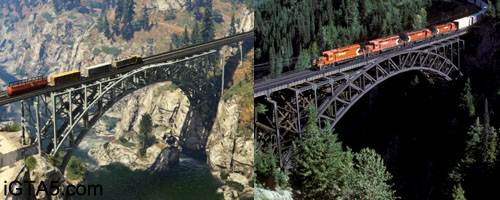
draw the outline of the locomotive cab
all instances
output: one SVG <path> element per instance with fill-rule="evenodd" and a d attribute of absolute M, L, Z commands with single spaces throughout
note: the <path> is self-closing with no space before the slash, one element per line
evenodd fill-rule
<path fill-rule="evenodd" d="M 327 57 L 321 56 L 319 57 L 315 60 L 313 60 L 313 63 L 314 69 L 321 70 L 325 69 L 326 68 L 325 63 L 326 63 Z"/>

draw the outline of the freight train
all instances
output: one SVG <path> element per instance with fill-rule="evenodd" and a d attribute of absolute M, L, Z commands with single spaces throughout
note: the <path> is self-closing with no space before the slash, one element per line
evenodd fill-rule
<path fill-rule="evenodd" d="M 487 4 L 480 0 L 469 0 L 467 1 L 481 8 L 480 12 L 458 19 L 448 23 L 434 26 L 429 29 L 428 28 L 404 33 L 388 37 L 372 40 L 365 44 L 355 44 L 322 52 L 321 56 L 312 61 L 312 70 L 321 70 L 358 58 L 366 57 L 393 49 L 420 42 L 425 40 L 452 33 L 469 27 L 476 23 L 484 17 L 488 8 Z"/>
<path fill-rule="evenodd" d="M 116 60 L 111 63 L 106 63 L 83 68 L 81 72 L 79 70 L 75 70 L 67 72 L 50 75 L 46 78 L 39 76 L 12 82 L 8 86 L 7 91 L 7 95 L 11 96 L 20 94 L 39 89 L 49 86 L 55 86 L 77 81 L 83 78 L 95 77 L 97 75 L 112 71 L 115 71 L 122 68 L 137 64 L 143 63 L 143 60 L 141 56 L 136 55 L 120 60 Z"/>

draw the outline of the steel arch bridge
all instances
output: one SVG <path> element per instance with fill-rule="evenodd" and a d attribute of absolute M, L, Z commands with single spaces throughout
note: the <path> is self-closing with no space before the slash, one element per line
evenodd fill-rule
<path fill-rule="evenodd" d="M 164 81 L 172 81 L 184 92 L 192 104 L 198 108 L 204 103 L 208 105 L 217 104 L 220 94 L 220 85 L 216 68 L 219 64 L 214 63 L 218 52 L 222 55 L 224 51 L 210 50 L 205 52 L 180 59 L 153 64 L 143 66 L 125 73 L 117 74 L 73 87 L 69 87 L 61 91 L 55 91 L 34 96 L 21 101 L 22 142 L 25 143 L 25 134 L 30 136 L 29 145 L 37 145 L 38 153 L 45 152 L 53 156 L 62 150 L 67 152 L 60 167 L 64 169 L 68 162 L 73 151 L 82 140 L 90 129 L 109 108 L 123 97 L 136 90 L 151 84 Z M 211 109 L 209 105 L 208 115 L 215 115 L 216 109 Z M 222 56 L 220 65 L 224 65 L 224 58 Z M 211 123 L 205 123 L 208 127 Z"/>
<path fill-rule="evenodd" d="M 387 79 L 409 71 L 420 71 L 431 79 L 439 77 L 449 81 L 456 77 L 461 76 L 460 67 L 461 51 L 464 47 L 464 41 L 457 38 L 453 38 L 427 47 L 423 49 L 411 49 L 395 50 L 364 64 L 363 66 L 329 76 L 324 76 L 273 92 L 269 92 L 264 96 L 256 97 L 255 102 L 263 104 L 269 109 L 263 113 L 255 113 L 256 124 L 255 135 L 260 147 L 264 143 L 271 144 L 279 157 L 281 167 L 287 166 L 291 156 L 291 148 L 293 141 L 302 139 L 302 135 L 306 128 L 307 112 L 310 106 L 315 106 L 318 113 L 319 126 L 324 128 L 328 122 L 332 130 L 337 123 L 354 104 L 373 88 Z"/>

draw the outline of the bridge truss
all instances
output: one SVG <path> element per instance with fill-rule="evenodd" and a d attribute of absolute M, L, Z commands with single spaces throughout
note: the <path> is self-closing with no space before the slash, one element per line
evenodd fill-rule
<path fill-rule="evenodd" d="M 457 38 L 453 38 L 429 46 L 423 49 L 414 50 L 410 49 L 401 51 L 395 50 L 390 54 L 381 57 L 360 67 L 328 76 L 319 77 L 311 81 L 284 88 L 278 91 L 269 92 L 264 96 L 255 97 L 255 104 L 264 104 L 267 109 L 255 113 L 255 121 L 256 125 L 255 134 L 260 149 L 264 144 L 272 145 L 274 151 L 278 156 L 281 168 L 288 165 L 292 154 L 292 143 L 297 140 L 302 140 L 306 125 L 309 106 L 315 106 L 318 113 L 319 126 L 325 128 L 327 123 L 331 124 L 331 130 L 351 107 L 364 95 L 377 85 L 389 78 L 405 72 L 417 70 L 422 72 L 430 78 L 441 77 L 448 81 L 462 74 L 459 70 L 461 57 L 460 53 L 464 47 L 464 41 Z"/>
<path fill-rule="evenodd" d="M 116 74 L 93 82 L 40 95 L 21 100 L 22 144 L 26 143 L 25 135 L 30 135 L 30 145 L 36 144 L 39 153 L 44 152 L 54 155 L 61 150 L 68 152 L 63 160 L 62 167 L 64 169 L 72 153 L 90 129 L 113 104 L 129 93 L 152 83 L 170 80 L 182 89 L 194 106 L 199 106 L 201 102 L 216 103 L 219 94 L 216 79 L 216 65 L 214 61 L 217 50 L 211 50 L 200 54 L 175 60 L 144 66 L 122 74 Z M 32 134 L 25 134 L 28 130 Z M 221 64 L 225 63 L 222 57 Z"/>

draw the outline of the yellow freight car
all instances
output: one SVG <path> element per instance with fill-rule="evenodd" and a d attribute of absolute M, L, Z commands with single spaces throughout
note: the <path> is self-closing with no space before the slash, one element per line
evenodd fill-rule
<path fill-rule="evenodd" d="M 74 70 L 72 71 L 66 72 L 49 76 L 49 85 L 52 86 L 58 85 L 70 82 L 75 81 L 80 79 L 81 74 L 79 70 Z"/>

